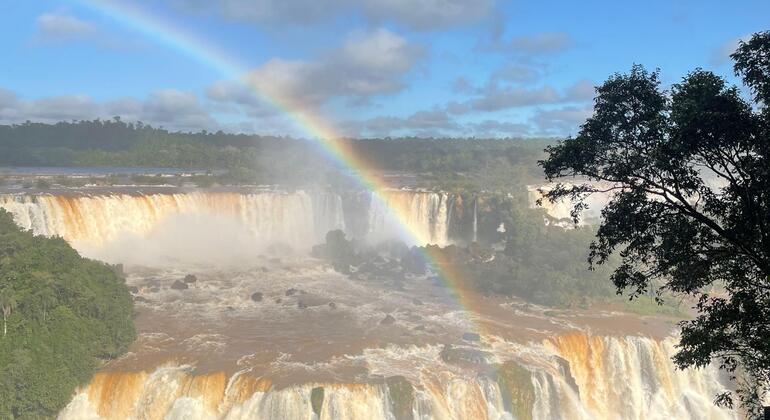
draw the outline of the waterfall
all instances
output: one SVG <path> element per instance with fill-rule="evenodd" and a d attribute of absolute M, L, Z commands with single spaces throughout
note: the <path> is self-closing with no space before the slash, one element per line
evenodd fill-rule
<path fill-rule="evenodd" d="M 543 193 L 548 191 L 553 188 L 554 184 L 545 184 L 547 185 L 531 186 L 527 186 L 529 208 L 543 208 L 550 218 L 556 219 L 556 224 L 566 227 L 572 226 L 571 215 L 573 204 L 570 200 L 564 199 L 553 203 L 548 200 L 543 200 L 540 206 L 536 204 L 537 200 L 543 198 Z M 596 224 L 599 220 L 601 216 L 601 211 L 609 202 L 611 198 L 611 194 L 607 193 L 594 193 L 586 197 L 585 203 L 589 206 L 583 210 L 580 222 L 581 225 L 587 225 Z"/>
<path fill-rule="evenodd" d="M 448 232 L 449 228 L 448 205 L 448 197 L 447 193 L 402 191 L 393 190 L 381 194 L 382 200 L 371 200 L 368 222 L 369 229 L 367 235 L 372 238 L 379 239 L 392 238 L 393 232 L 397 232 L 405 228 L 409 231 L 402 234 L 401 239 L 409 241 L 411 245 L 439 244 L 443 246 L 449 244 Z"/>
<path fill-rule="evenodd" d="M 213 224 L 210 216 L 239 224 L 241 230 L 266 243 L 284 243 L 302 249 L 320 242 L 328 230 L 343 229 L 351 236 L 360 236 L 353 219 L 367 221 L 361 240 L 402 239 L 413 245 L 436 244 L 445 245 L 449 243 L 448 232 L 447 193 L 390 190 L 380 192 L 383 201 L 367 199 L 364 206 L 345 205 L 344 201 L 352 198 L 335 193 L 297 191 L 293 192 L 265 191 L 246 193 L 224 192 L 194 192 L 186 193 L 67 195 L 0 195 L 0 207 L 10 212 L 18 224 L 39 234 L 62 237 L 77 247 L 100 247 L 126 234 L 143 237 L 151 234 L 170 220 L 184 216 L 190 230 Z M 399 234 L 404 223 L 410 234 Z M 362 212 L 365 214 L 347 214 L 346 211 Z"/>
<path fill-rule="evenodd" d="M 732 419 L 738 414 L 712 405 L 714 394 L 724 389 L 714 367 L 680 372 L 669 360 L 674 351 L 672 338 L 659 341 L 644 337 L 611 337 L 574 333 L 549 339 L 544 342 L 520 345 L 511 354 L 515 359 L 496 364 L 492 370 L 473 374 L 442 363 L 435 348 L 429 346 L 422 354 L 413 350 L 402 352 L 397 361 L 390 360 L 381 350 L 373 351 L 370 369 L 377 372 L 390 362 L 402 368 L 406 377 L 361 383 L 303 383 L 287 386 L 274 386 L 268 379 L 251 377 L 243 371 L 226 378 L 224 373 L 196 374 L 190 366 L 162 366 L 151 372 L 102 372 L 97 374 L 88 386 L 79 391 L 67 408 L 60 413 L 60 419 L 114 419 L 137 418 L 195 419 L 211 418 L 240 419 L 317 418 L 315 412 L 322 419 L 513 419 L 597 419 Z M 323 388 L 320 398 L 312 397 L 316 388 Z"/>

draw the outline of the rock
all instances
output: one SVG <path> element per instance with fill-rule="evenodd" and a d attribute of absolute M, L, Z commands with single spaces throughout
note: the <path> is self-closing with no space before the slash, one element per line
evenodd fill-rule
<path fill-rule="evenodd" d="M 133 294 L 137 294 L 139 291 L 138 287 L 134 286 L 129 286 L 128 288 L 129 292 Z"/>
<path fill-rule="evenodd" d="M 535 390 L 532 384 L 531 373 L 525 368 L 513 361 L 508 361 L 496 367 L 497 381 L 499 387 L 505 410 L 515 415 L 515 419 L 527 419 L 531 420 L 533 417 L 533 406 L 535 402 Z"/>
<path fill-rule="evenodd" d="M 261 302 L 263 299 L 263 293 L 259 292 L 253 292 L 250 297 L 252 301 L 257 302 Z"/>
<path fill-rule="evenodd" d="M 276 298 L 275 301 L 276 304 L 278 304 L 282 303 L 282 299 L 280 298 Z"/>
<path fill-rule="evenodd" d="M 392 316 L 389 314 L 385 316 L 380 322 L 381 325 L 391 325 L 395 323 L 396 321 L 396 319 Z"/>
<path fill-rule="evenodd" d="M 569 361 L 561 357 L 557 356 L 553 356 L 555 359 L 563 376 L 568 384 L 579 397 L 580 391 L 575 379 L 571 372 Z"/>
<path fill-rule="evenodd" d="M 160 291 L 160 288 L 158 286 L 154 286 L 149 289 L 151 293 L 156 293 Z"/>
<path fill-rule="evenodd" d="M 462 339 L 466 341 L 472 342 L 476 342 L 480 341 L 480 335 L 476 333 L 467 332 L 462 335 Z"/>
<path fill-rule="evenodd" d="M 286 289 L 285 296 L 292 296 L 298 293 L 299 292 L 298 289 L 294 288 L 291 288 L 287 290 Z"/>
<path fill-rule="evenodd" d="M 135 296 L 134 299 L 135 302 L 140 302 L 145 303 L 150 302 L 147 299 L 141 296 Z"/>
<path fill-rule="evenodd" d="M 347 263 L 339 262 L 335 262 L 331 264 L 333 268 L 336 272 L 343 274 L 351 274 L 351 266 Z"/>
<path fill-rule="evenodd" d="M 426 329 L 424 325 L 421 325 L 414 327 L 413 331 L 425 331 L 425 329 Z"/>
<path fill-rule="evenodd" d="M 487 352 L 471 348 L 457 347 L 447 344 L 441 351 L 440 356 L 445 363 L 458 364 L 462 364 L 462 363 L 478 365 L 487 365 L 487 359 L 492 355 Z"/>
<path fill-rule="evenodd" d="M 171 289 L 178 290 L 183 290 L 188 289 L 189 286 L 184 282 L 179 280 L 177 280 L 171 285 Z"/>
<path fill-rule="evenodd" d="M 328 305 L 331 309 L 336 309 L 337 307 L 336 303 L 334 302 L 329 302 Z"/>
<path fill-rule="evenodd" d="M 413 297 L 412 302 L 415 305 L 423 305 L 423 303 L 420 299 L 414 298 Z"/>
<path fill-rule="evenodd" d="M 189 274 L 185 276 L 183 280 L 186 283 L 193 283 L 197 282 L 197 278 L 195 275 Z"/>
<path fill-rule="evenodd" d="M 311 392 L 311 407 L 317 418 L 321 418 L 321 412 L 323 404 L 324 396 L 324 387 L 314 387 Z"/>
<path fill-rule="evenodd" d="M 391 412 L 394 416 L 396 420 L 409 420 L 413 419 L 414 391 L 412 384 L 403 376 L 393 376 L 386 379 L 386 384 L 388 388 L 390 399 Z"/>
<path fill-rule="evenodd" d="M 298 307 L 301 309 L 326 305 L 329 303 L 328 299 L 322 297 L 310 295 L 304 295 L 298 299 Z"/>

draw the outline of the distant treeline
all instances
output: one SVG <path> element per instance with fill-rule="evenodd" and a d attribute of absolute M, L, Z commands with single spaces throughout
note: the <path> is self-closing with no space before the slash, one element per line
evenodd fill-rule
<path fill-rule="evenodd" d="M 312 141 L 287 137 L 201 132 L 194 133 L 172 132 L 140 123 L 128 123 L 117 118 L 110 120 L 79 121 L 50 124 L 28 122 L 15 125 L 0 125 L 0 165 L 11 166 L 119 166 L 221 169 L 232 170 L 235 178 L 258 179 L 268 176 L 286 177 L 298 179 L 315 179 L 329 167 L 329 161 L 323 157 L 319 147 Z M 541 172 L 536 164 L 549 140 L 493 139 L 386 138 L 382 139 L 347 140 L 359 155 L 381 170 L 428 174 L 445 181 L 472 174 L 486 174 L 515 173 L 516 178 L 523 177 L 542 179 Z"/>

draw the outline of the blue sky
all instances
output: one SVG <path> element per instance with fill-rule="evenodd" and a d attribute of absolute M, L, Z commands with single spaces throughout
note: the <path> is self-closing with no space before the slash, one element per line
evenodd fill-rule
<path fill-rule="evenodd" d="M 770 1 L 733 2 L 674 0 L 637 3 L 613 1 L 370 0 L 144 0 L 131 2 L 144 12 L 195 35 L 244 64 L 244 76 L 256 89 L 269 92 L 325 119 L 340 132 L 352 136 L 471 136 L 484 137 L 559 136 L 572 134 L 591 111 L 593 87 L 615 72 L 628 70 L 633 63 L 661 69 L 663 84 L 675 83 L 691 69 L 702 66 L 732 79 L 728 55 L 740 38 L 770 28 Z M 199 130 L 303 135 L 285 114 L 262 102 L 253 92 L 202 62 L 81 1 L 0 1 L 0 46 L 5 54 L 0 72 L 0 123 L 105 118 L 115 115 L 177 130 Z"/>

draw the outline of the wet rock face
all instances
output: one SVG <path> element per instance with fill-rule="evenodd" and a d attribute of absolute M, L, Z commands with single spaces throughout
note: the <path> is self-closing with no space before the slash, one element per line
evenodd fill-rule
<path fill-rule="evenodd" d="M 189 274 L 185 276 L 183 280 L 186 283 L 193 283 L 197 282 L 197 278 L 195 275 Z"/>
<path fill-rule="evenodd" d="M 570 364 L 567 360 L 563 358 L 558 356 L 554 356 L 555 359 L 559 366 L 559 368 L 567 382 L 570 387 L 575 391 L 576 395 L 580 396 L 580 391 L 578 386 L 571 372 Z"/>
<path fill-rule="evenodd" d="M 252 301 L 257 302 L 261 302 L 263 299 L 263 293 L 259 292 L 252 293 L 250 297 Z"/>
<path fill-rule="evenodd" d="M 517 363 L 513 361 L 508 361 L 496 367 L 497 376 L 497 380 L 501 393 L 506 411 L 513 413 L 516 419 L 529 420 L 533 419 L 533 413 L 532 408 L 535 401 L 535 390 L 532 383 L 531 374 L 528 370 Z"/>
<path fill-rule="evenodd" d="M 329 299 L 320 296 L 309 294 L 303 294 L 298 298 L 297 304 L 299 309 L 329 305 L 330 303 Z"/>
<path fill-rule="evenodd" d="M 485 365 L 487 364 L 487 360 L 491 357 L 490 353 L 481 350 L 470 348 L 452 346 L 451 344 L 446 344 L 440 354 L 440 356 L 444 362 L 452 364 L 462 364 Z"/>
<path fill-rule="evenodd" d="M 316 416 L 316 418 L 320 418 L 323 405 L 324 397 L 324 387 L 316 387 L 311 390 L 311 398 L 310 396 L 312 410 Z"/>
<path fill-rule="evenodd" d="M 184 290 L 189 288 L 189 286 L 185 282 L 178 280 L 177 280 L 171 285 L 171 289 L 178 290 Z"/>
<path fill-rule="evenodd" d="M 390 399 L 391 412 L 396 420 L 413 420 L 414 390 L 412 385 L 404 376 L 394 376 L 386 378 L 386 383 Z"/>

